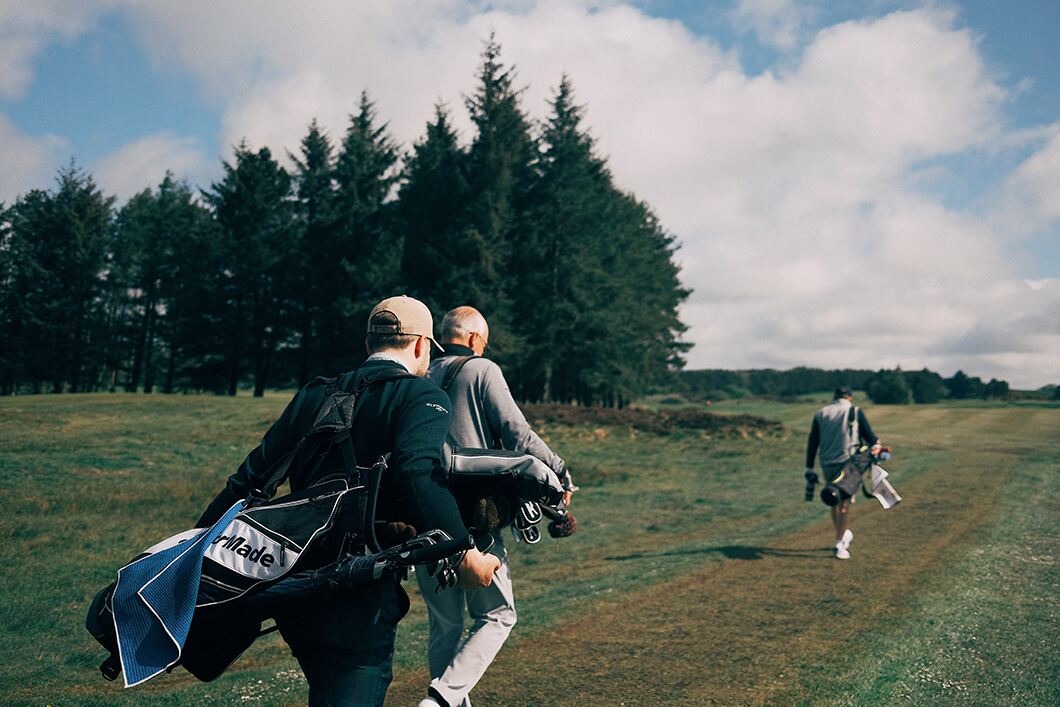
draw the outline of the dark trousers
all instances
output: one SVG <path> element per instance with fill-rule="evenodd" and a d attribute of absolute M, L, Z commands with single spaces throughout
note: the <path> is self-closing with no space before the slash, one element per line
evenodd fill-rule
<path fill-rule="evenodd" d="M 310 573 L 298 573 L 254 596 L 256 608 L 276 618 L 281 634 L 299 663 L 309 685 L 309 702 L 311 706 L 382 705 L 392 677 L 392 661 L 397 624 L 409 609 L 409 600 L 403 588 L 397 582 L 375 582 L 355 589 L 342 591 L 325 587 Z"/>

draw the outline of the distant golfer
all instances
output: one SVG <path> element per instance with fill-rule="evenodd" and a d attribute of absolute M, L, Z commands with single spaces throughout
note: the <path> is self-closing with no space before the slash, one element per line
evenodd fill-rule
<path fill-rule="evenodd" d="M 441 338 L 445 352 L 431 362 L 427 378 L 445 388 L 451 401 L 452 415 L 450 433 L 453 442 L 461 447 L 500 449 L 524 452 L 538 458 L 556 472 L 566 490 L 565 500 L 568 504 L 574 487 L 565 464 L 531 428 L 512 396 L 500 366 L 482 357 L 488 345 L 489 329 L 486 321 L 478 310 L 465 306 L 448 312 L 441 323 Z M 428 655 L 431 680 L 427 696 L 419 707 L 447 707 L 470 706 L 469 693 L 479 681 L 501 648 L 516 622 L 513 590 L 506 550 L 500 532 L 494 531 L 494 543 L 490 551 L 501 563 L 489 588 L 468 592 L 458 589 L 438 593 L 425 573 L 415 573 L 429 613 L 429 638 Z M 462 640 L 465 604 L 473 622 L 466 637 Z"/>
<path fill-rule="evenodd" d="M 815 412 L 807 447 L 805 476 L 809 485 L 817 484 L 817 476 L 814 470 L 815 459 L 819 452 L 825 483 L 834 481 L 857 450 L 862 439 L 871 446 L 874 455 L 880 447 L 879 440 L 874 434 L 863 412 L 858 408 L 855 416 L 851 389 L 841 385 L 834 392 L 834 401 Z M 849 510 L 853 496 L 831 507 L 831 516 L 835 530 L 834 554 L 837 559 L 850 559 L 849 548 L 854 536 L 849 527 Z M 857 439 L 854 434 L 856 420 Z"/>

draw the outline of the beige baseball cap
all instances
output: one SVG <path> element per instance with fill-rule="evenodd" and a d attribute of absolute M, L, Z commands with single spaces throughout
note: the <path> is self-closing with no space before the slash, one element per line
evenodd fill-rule
<path fill-rule="evenodd" d="M 418 300 L 404 295 L 384 299 L 374 307 L 369 315 L 368 333 L 395 334 L 426 336 L 439 351 L 444 351 L 433 336 L 433 319 L 428 307 Z M 398 324 L 372 324 L 371 320 L 380 312 L 388 312 L 394 315 L 398 320 Z"/>

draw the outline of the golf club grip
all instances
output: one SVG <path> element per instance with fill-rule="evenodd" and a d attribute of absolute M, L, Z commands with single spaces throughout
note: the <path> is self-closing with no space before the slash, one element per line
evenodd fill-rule
<path fill-rule="evenodd" d="M 474 539 L 470 534 L 463 537 L 445 541 L 423 548 L 411 550 L 402 558 L 405 564 L 420 564 L 440 560 L 446 558 L 474 547 Z"/>
<path fill-rule="evenodd" d="M 554 507 L 547 504 L 541 503 L 540 507 L 543 514 L 552 520 L 558 520 L 564 517 L 565 511 L 557 507 Z"/>

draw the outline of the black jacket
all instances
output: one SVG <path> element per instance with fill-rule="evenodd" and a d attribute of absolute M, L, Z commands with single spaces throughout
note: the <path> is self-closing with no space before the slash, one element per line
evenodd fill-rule
<path fill-rule="evenodd" d="M 423 378 L 408 376 L 396 380 L 382 381 L 369 385 L 361 395 L 354 424 L 354 448 L 359 466 L 370 466 L 384 453 L 391 453 L 388 470 L 381 482 L 377 518 L 410 523 L 420 532 L 438 527 L 456 538 L 467 533 L 454 500 L 446 486 L 447 470 L 443 461 L 443 447 L 450 424 L 449 399 L 443 391 Z M 323 400 L 324 386 L 311 384 L 299 392 L 228 481 L 225 488 L 204 512 L 197 525 L 204 527 L 216 522 L 233 503 L 246 497 L 250 489 L 261 486 L 261 475 L 293 447 L 313 423 Z M 383 360 L 373 360 L 340 378 L 339 387 L 351 392 L 366 375 L 386 371 L 404 372 L 400 364 Z M 292 491 L 297 491 L 313 482 L 292 469 L 290 480 Z M 328 459 L 321 469 L 334 468 L 340 461 Z"/>

